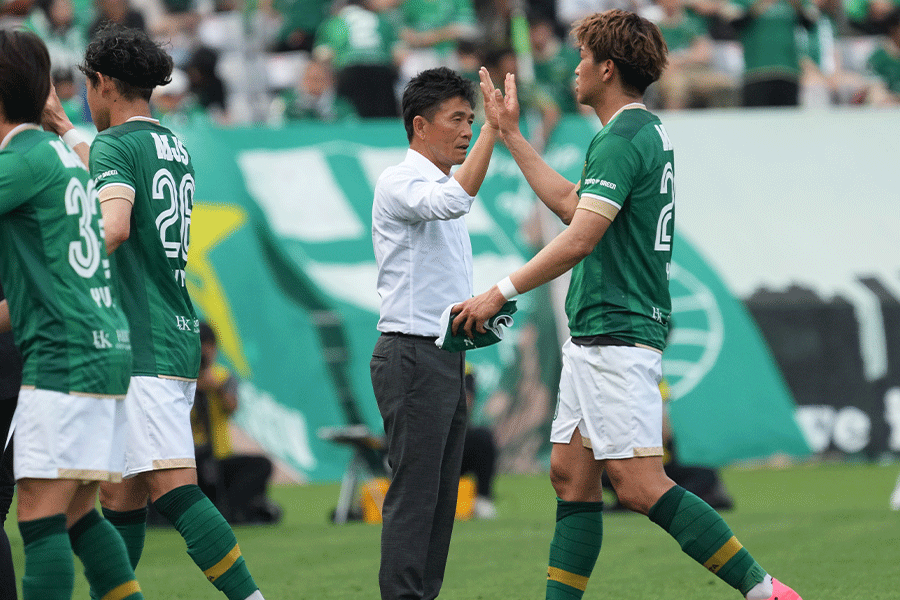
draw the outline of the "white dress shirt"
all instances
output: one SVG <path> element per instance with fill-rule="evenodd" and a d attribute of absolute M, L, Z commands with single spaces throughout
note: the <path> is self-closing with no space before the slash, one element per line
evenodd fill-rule
<path fill-rule="evenodd" d="M 421 154 L 410 149 L 402 163 L 386 169 L 379 178 L 374 191 L 372 230 L 374 251 L 378 270 L 377 290 L 381 299 L 380 318 L 376 329 L 383 332 L 397 332 L 423 336 L 438 336 L 440 332 L 439 319 L 448 304 L 465 301 L 473 295 L 473 267 L 471 243 L 464 217 L 469 211 L 474 200 L 452 176 L 445 175 L 439 168 Z"/>

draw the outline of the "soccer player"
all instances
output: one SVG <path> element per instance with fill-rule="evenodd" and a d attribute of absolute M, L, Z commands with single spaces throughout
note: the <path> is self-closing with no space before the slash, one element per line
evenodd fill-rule
<path fill-rule="evenodd" d="M 0 279 L 8 300 L 0 301 L 0 332 L 12 329 L 24 362 L 16 416 L 14 469 L 18 487 L 18 520 L 25 550 L 25 569 L 22 581 L 24 600 L 69 600 L 74 584 L 73 550 L 83 563 L 88 581 L 103 597 L 134 600 L 143 598 L 120 535 L 95 509 L 98 482 L 119 479 L 123 471 L 124 401 L 132 368 L 128 325 L 111 278 L 116 274 L 106 255 L 95 188 L 82 163 L 57 136 L 40 130 L 39 122 L 50 88 L 50 59 L 46 47 L 33 33 L 0 29 L 0 248 Z"/>
<path fill-rule="evenodd" d="M 168 83 L 173 66 L 172 58 L 141 31 L 112 25 L 98 33 L 88 46 L 81 68 L 88 80 L 87 99 L 98 134 L 90 148 L 90 167 L 101 203 L 107 247 L 118 262 L 124 309 L 134 344 L 133 372 L 125 404 L 128 424 L 124 482 L 100 487 L 103 512 L 123 536 L 133 565 L 137 566 L 144 543 L 148 497 L 185 539 L 189 554 L 211 583 L 231 600 L 263 599 L 248 570 L 230 526 L 197 485 L 194 450 L 189 414 L 193 402 L 200 359 L 199 324 L 185 286 L 185 273 L 195 181 L 190 154 L 178 138 L 151 116 L 149 102 L 154 87 Z M 57 113 L 54 127 L 60 134 L 72 125 Z M 84 154 L 86 143 L 69 138 L 74 148 Z"/>
<path fill-rule="evenodd" d="M 552 425 L 551 480 L 558 497 L 555 534 L 551 544 L 546 599 L 581 599 L 603 541 L 601 472 L 606 469 L 620 501 L 629 509 L 646 515 L 676 539 L 687 554 L 751 600 L 799 600 L 797 593 L 769 576 L 735 538 L 728 526 L 711 507 L 667 478 L 663 469 L 661 363 L 671 309 L 669 287 L 674 211 L 674 149 L 660 120 L 642 105 L 643 93 L 665 68 L 667 48 L 657 26 L 632 13 L 612 9 L 586 18 L 573 28 L 582 56 L 576 71 L 577 101 L 593 108 L 604 126 L 589 145 L 580 183 L 569 182 L 547 165 L 525 140 L 518 127 L 519 111 L 514 77 L 506 76 L 505 97 L 495 90 L 501 136 L 534 191 L 569 227 L 522 267 L 484 293 L 459 305 L 454 327 L 482 331 L 484 323 L 509 298 L 543 284 L 572 269 L 566 307 L 572 339 L 565 342 L 557 412 Z"/>

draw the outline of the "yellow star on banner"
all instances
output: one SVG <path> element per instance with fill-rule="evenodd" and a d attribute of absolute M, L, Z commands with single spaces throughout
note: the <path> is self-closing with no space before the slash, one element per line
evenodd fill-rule
<path fill-rule="evenodd" d="M 219 349 L 242 378 L 249 378 L 251 369 L 243 351 L 242 343 L 228 299 L 208 253 L 222 241 L 240 229 L 247 222 L 247 216 L 244 210 L 234 205 L 194 204 L 192 208 L 189 258 L 187 266 L 188 275 L 187 285 L 190 296 L 209 322 L 215 323 Z"/>

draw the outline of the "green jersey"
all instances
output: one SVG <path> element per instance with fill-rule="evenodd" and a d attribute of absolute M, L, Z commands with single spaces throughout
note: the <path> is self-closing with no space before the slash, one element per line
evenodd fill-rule
<path fill-rule="evenodd" d="M 589 146 L 579 187 L 580 205 L 604 203 L 616 207 L 618 211 L 608 229 L 590 255 L 574 267 L 566 301 L 571 336 L 609 336 L 627 343 L 644 345 L 664 350 L 671 309 L 669 280 L 674 222 L 674 154 L 672 145 L 659 119 L 645 109 L 624 109 L 599 131 Z"/>
<path fill-rule="evenodd" d="M 875 49 L 868 59 L 867 66 L 871 73 L 878 77 L 889 91 L 895 94 L 900 94 L 900 53 L 893 46 L 888 46 L 886 42 Z"/>
<path fill-rule="evenodd" d="M 24 363 L 22 385 L 51 391 L 102 396 L 125 396 L 131 371 L 131 353 L 128 324 L 120 306 L 116 288 L 112 285 L 113 267 L 107 258 L 97 194 L 93 183 L 78 157 L 55 135 L 41 131 L 34 126 L 15 134 L 0 152 L 0 248 L 0 279 L 8 300 L 13 331 Z"/>
<path fill-rule="evenodd" d="M 318 30 L 316 36 L 316 47 L 328 47 L 332 55 L 332 64 L 336 71 L 348 66 L 355 65 L 393 65 L 393 50 L 397 40 L 393 25 L 379 14 L 357 5 L 352 4 L 345 7 L 335 16 L 325 21 Z"/>
<path fill-rule="evenodd" d="M 185 268 L 188 254 L 190 219 L 194 195 L 194 171 L 187 149 L 173 133 L 154 120 L 136 119 L 107 129 L 97 135 L 91 147 L 89 164 L 99 193 L 108 185 L 122 185 L 135 190 L 130 235 L 113 254 L 118 264 L 123 306 L 130 325 L 134 359 L 133 375 L 196 378 L 199 368 L 199 323 L 185 285 Z"/>
<path fill-rule="evenodd" d="M 434 30 L 455 24 L 474 28 L 477 22 L 474 9 L 471 0 L 405 0 L 401 6 L 403 25 L 418 32 Z M 455 47 L 455 41 L 443 41 L 433 47 L 441 55 L 446 55 L 452 52 Z"/>
<path fill-rule="evenodd" d="M 748 18 L 739 26 L 738 32 L 743 49 L 746 79 L 750 81 L 774 78 L 798 79 L 800 74 L 799 53 L 796 31 L 801 22 L 798 13 L 788 0 L 777 0 L 766 8 L 762 14 Z M 754 3 L 754 0 L 731 0 L 735 4 L 747 12 Z"/>

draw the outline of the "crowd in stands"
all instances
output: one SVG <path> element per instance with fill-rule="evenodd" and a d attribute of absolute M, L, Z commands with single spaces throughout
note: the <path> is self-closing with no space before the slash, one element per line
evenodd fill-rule
<path fill-rule="evenodd" d="M 223 126 L 256 123 L 275 125 L 298 120 L 336 121 L 398 116 L 398 97 L 406 81 L 423 68 L 449 65 L 477 82 L 477 67 L 486 64 L 497 82 L 504 72 L 517 72 L 524 108 L 534 116 L 536 140 L 548 135 L 562 115 L 579 111 L 573 96 L 574 69 L 580 58 L 569 37 L 570 24 L 588 14 L 613 7 L 637 11 L 659 25 L 671 51 L 665 76 L 648 91 L 647 100 L 653 110 L 768 106 L 889 105 L 900 104 L 900 0 L 530 0 L 523 5 L 505 0 L 0 0 L 0 27 L 21 26 L 38 33 L 49 47 L 57 90 L 73 123 L 90 123 L 84 95 L 84 79 L 77 66 L 92 34 L 109 21 L 143 29 L 166 44 L 178 67 L 172 84 L 156 91 L 154 109 L 173 127 L 204 123 Z M 510 41 L 510 16 L 519 9 L 528 16 L 532 54 L 526 66 Z"/>

